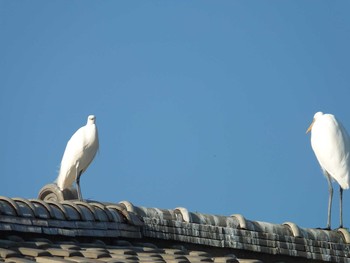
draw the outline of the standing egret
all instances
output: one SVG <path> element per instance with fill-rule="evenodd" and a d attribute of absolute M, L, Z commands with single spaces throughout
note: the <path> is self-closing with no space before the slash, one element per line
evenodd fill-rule
<path fill-rule="evenodd" d="M 350 182 L 350 139 L 348 134 L 340 122 L 336 119 L 334 115 L 328 114 L 324 114 L 321 112 L 317 112 L 314 116 L 313 121 L 305 133 L 311 132 L 311 145 L 323 172 L 328 182 L 329 193 L 327 229 L 331 229 L 331 209 L 333 194 L 332 179 L 336 181 L 340 186 L 340 228 L 343 228 L 342 209 L 342 205 L 343 189 L 348 189 Z"/>
<path fill-rule="evenodd" d="M 97 128 L 95 124 L 95 115 L 90 115 L 87 120 L 87 124 L 76 131 L 68 142 L 63 155 L 60 168 L 59 174 L 57 180 L 57 185 L 62 191 L 72 186 L 73 182 L 75 181 L 77 186 L 78 196 L 79 200 L 82 200 L 82 196 L 80 186 L 80 178 L 82 174 L 88 167 L 93 160 L 98 150 L 99 146 L 98 133 Z"/>

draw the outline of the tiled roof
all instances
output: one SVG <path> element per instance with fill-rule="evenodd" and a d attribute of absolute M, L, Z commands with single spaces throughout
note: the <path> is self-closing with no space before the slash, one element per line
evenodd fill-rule
<path fill-rule="evenodd" d="M 9 262 L 32 262 L 30 260 L 41 262 L 69 262 L 63 260 L 70 260 L 74 262 L 245 262 L 243 258 L 257 258 L 267 262 L 304 262 L 309 259 L 315 262 L 349 262 L 350 236 L 347 230 L 329 231 L 318 229 L 309 229 L 301 228 L 292 223 L 278 224 L 246 220 L 242 215 L 223 216 L 207 215 L 188 211 L 184 208 L 167 209 L 149 208 L 134 205 L 129 202 L 111 203 L 71 201 L 56 202 L 30 199 L 0 197 L 0 259 Z M 241 259 L 237 261 L 234 255 Z"/>
<path fill-rule="evenodd" d="M 26 240 L 17 236 L 9 236 L 4 239 L 0 239 L 0 258 L 6 262 L 60 262 L 75 262 L 100 263 L 104 262 L 115 263 L 127 262 L 131 263 L 142 262 L 153 262 L 157 263 L 164 262 L 218 262 L 239 262 L 234 255 L 228 255 L 224 257 L 214 257 L 206 252 L 193 250 L 189 251 L 183 247 L 175 248 L 159 248 L 153 244 L 149 243 L 134 243 L 124 240 L 115 240 L 111 245 L 99 240 L 80 242 L 76 240 L 54 241 L 43 238 L 33 238 Z"/>

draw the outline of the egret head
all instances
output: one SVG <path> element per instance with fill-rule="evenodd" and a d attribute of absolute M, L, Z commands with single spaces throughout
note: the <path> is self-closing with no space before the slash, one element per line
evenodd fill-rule
<path fill-rule="evenodd" d="M 319 112 L 315 113 L 312 123 L 311 123 L 306 132 L 307 133 L 311 131 L 314 123 L 318 117 L 322 116 L 323 114 L 323 112 Z"/>
<path fill-rule="evenodd" d="M 89 115 L 88 117 L 87 124 L 94 124 L 95 123 L 95 119 L 96 119 L 94 115 Z"/>
<path fill-rule="evenodd" d="M 315 112 L 314 119 L 316 119 L 321 116 L 325 114 L 322 112 L 317 112 L 316 114 Z"/>

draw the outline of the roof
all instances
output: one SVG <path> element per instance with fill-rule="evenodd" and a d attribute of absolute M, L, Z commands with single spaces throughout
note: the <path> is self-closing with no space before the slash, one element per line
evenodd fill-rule
<path fill-rule="evenodd" d="M 185 208 L 164 209 L 136 206 L 127 201 L 116 203 L 90 201 L 84 202 L 73 200 L 61 201 L 0 197 L 0 261 L 13 262 L 169 262 L 306 262 L 349 262 L 350 234 L 346 229 L 331 231 L 319 229 L 301 228 L 293 223 L 276 224 L 247 220 L 241 215 L 221 216 L 190 212 Z"/>

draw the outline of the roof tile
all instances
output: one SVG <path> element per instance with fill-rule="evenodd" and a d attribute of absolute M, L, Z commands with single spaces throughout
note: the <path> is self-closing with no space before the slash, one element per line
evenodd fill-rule
<path fill-rule="evenodd" d="M 110 254 L 110 255 L 113 259 L 120 260 L 135 260 L 137 261 L 138 259 L 137 255 L 130 255 L 124 254 L 126 255 L 118 254 Z"/>
<path fill-rule="evenodd" d="M 54 248 L 48 248 L 47 251 L 48 252 L 53 256 L 68 257 L 76 256 L 80 256 L 82 255 L 79 251 L 70 249 Z"/>
<path fill-rule="evenodd" d="M 102 261 L 95 259 L 88 258 L 81 256 L 82 257 L 76 256 L 72 256 L 74 257 L 70 257 L 67 259 L 73 262 L 84 263 L 102 263 Z"/>
<path fill-rule="evenodd" d="M 6 248 L 15 247 L 17 246 L 17 242 L 9 240 L 4 239 L 0 239 L 0 248 Z"/>
<path fill-rule="evenodd" d="M 19 253 L 15 251 L 10 249 L 0 248 L 0 257 L 2 258 L 17 257 L 19 256 Z"/>
<path fill-rule="evenodd" d="M 164 249 L 164 250 L 166 254 L 175 255 L 183 255 L 187 254 L 184 250 L 178 249 L 171 249 L 168 248 Z"/>
<path fill-rule="evenodd" d="M 135 250 L 127 248 L 115 248 L 111 249 L 111 248 L 107 250 L 112 254 L 119 255 L 137 255 L 137 252 L 136 254 Z"/>
<path fill-rule="evenodd" d="M 18 215 L 17 212 L 19 209 L 18 205 L 17 204 L 14 200 L 7 197 L 1 196 L 0 197 L 0 204 L 1 214 L 12 216 L 16 216 Z"/>
<path fill-rule="evenodd" d="M 236 263 L 238 262 L 237 258 L 233 255 L 226 255 L 228 256 L 220 257 L 215 257 L 214 260 L 215 263 Z"/>
<path fill-rule="evenodd" d="M 38 216 L 35 209 L 33 204 L 28 200 L 21 198 L 13 198 L 13 199 L 17 204 L 18 207 L 17 214 L 24 217 L 34 217 Z"/>
<path fill-rule="evenodd" d="M 253 259 L 241 259 L 240 258 L 239 263 L 262 263 L 264 262 L 259 260 Z"/>
<path fill-rule="evenodd" d="M 165 261 L 168 263 L 188 263 L 189 262 L 187 258 L 185 259 L 172 259 Z"/>
<path fill-rule="evenodd" d="M 186 255 L 188 256 L 186 256 L 189 261 L 192 262 L 214 262 L 212 258 L 204 256 Z"/>
<path fill-rule="evenodd" d="M 67 219 L 65 213 L 66 215 L 65 207 L 64 209 L 63 205 L 55 201 L 46 201 L 46 202 L 49 206 L 51 209 L 51 213 L 50 213 L 53 219 L 61 220 L 65 220 Z"/>
<path fill-rule="evenodd" d="M 28 247 L 19 247 L 18 250 L 22 255 L 27 256 L 35 257 L 46 256 L 50 256 L 50 253 L 45 250 L 41 249 L 32 248 Z"/>
<path fill-rule="evenodd" d="M 162 258 L 167 261 L 170 260 L 176 259 L 180 259 L 187 260 L 188 261 L 186 256 L 184 255 L 168 254 L 162 254 Z"/>
<path fill-rule="evenodd" d="M 13 257 L 5 259 L 5 262 L 18 263 L 33 263 L 38 261 L 36 261 L 30 260 L 25 258 L 17 257 Z"/>
<path fill-rule="evenodd" d="M 105 252 L 106 251 L 101 251 L 97 249 L 93 249 L 95 250 L 82 250 L 81 253 L 82 253 L 84 257 L 94 259 L 96 259 L 104 257 L 110 257 L 109 253 Z"/>
<path fill-rule="evenodd" d="M 41 263 L 71 263 L 74 261 L 68 260 L 66 260 L 62 258 L 58 257 L 49 257 L 43 256 L 45 257 L 38 257 L 36 258 L 36 262 Z"/>
<path fill-rule="evenodd" d="M 40 218 L 46 219 L 51 218 L 55 217 L 54 216 L 51 206 L 48 203 L 41 200 L 35 199 L 30 199 L 28 200 L 32 203 L 36 210 L 36 215 Z"/>

